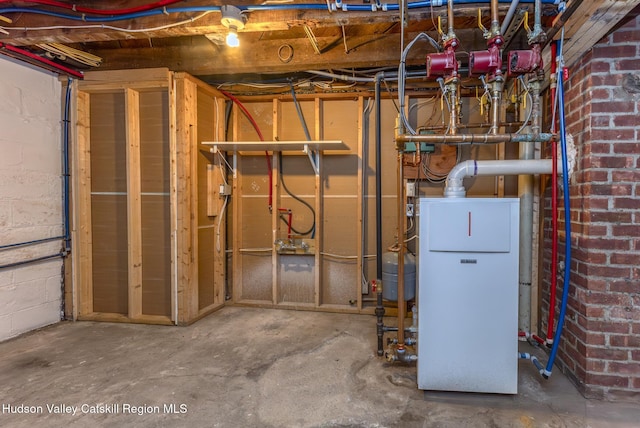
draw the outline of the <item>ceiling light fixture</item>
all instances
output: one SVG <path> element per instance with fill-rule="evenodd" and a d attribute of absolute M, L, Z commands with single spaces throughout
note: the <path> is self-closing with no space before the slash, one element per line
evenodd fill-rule
<path fill-rule="evenodd" d="M 229 31 L 226 40 L 227 45 L 231 47 L 239 47 L 239 41 L 237 31 L 241 30 L 245 27 L 246 17 L 242 13 L 240 9 L 231 5 L 225 5 L 221 7 L 221 13 L 222 15 L 221 22 Z"/>

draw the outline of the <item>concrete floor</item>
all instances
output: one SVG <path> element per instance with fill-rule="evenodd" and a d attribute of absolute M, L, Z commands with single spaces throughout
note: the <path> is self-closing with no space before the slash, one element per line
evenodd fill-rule
<path fill-rule="evenodd" d="M 633 404 L 599 402 L 584 399 L 558 371 L 547 381 L 542 380 L 528 361 L 520 361 L 520 383 L 518 396 L 425 392 L 416 389 L 416 366 L 389 365 L 375 355 L 375 317 L 367 316 L 227 307 L 187 328 L 84 322 L 65 322 L 0 344 L 0 411 L 0 426 L 21 427 L 171 426 L 176 427 L 601 427 L 639 427 L 640 407 Z M 55 413 L 47 405 L 77 407 L 76 415 Z M 36 414 L 15 414 L 20 405 L 35 406 Z M 130 406 L 148 406 L 145 410 Z"/>

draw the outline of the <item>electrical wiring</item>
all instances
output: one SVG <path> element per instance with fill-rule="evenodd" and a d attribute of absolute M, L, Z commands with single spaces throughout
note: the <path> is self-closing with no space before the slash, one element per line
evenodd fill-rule
<path fill-rule="evenodd" d="M 142 33 L 167 29 L 188 24 L 196 21 L 216 11 L 211 10 L 202 13 L 196 16 L 180 21 L 164 25 L 153 27 L 149 27 L 137 29 L 131 29 L 103 24 L 81 25 L 60 25 L 50 26 L 28 27 L 20 27 L 16 26 L 10 27 L 4 26 L 0 26 L 0 29 L 7 31 L 19 31 L 23 32 L 34 31 L 43 31 L 65 29 L 107 29 L 129 33 Z"/>
<path fill-rule="evenodd" d="M 218 214 L 218 220 L 216 230 L 216 248 L 217 252 L 221 252 L 221 229 L 222 221 L 225 215 L 226 210 L 228 203 L 229 196 L 225 194 L 225 197 L 222 208 Z M 233 170 L 224 157 L 220 151 L 217 151 L 218 157 L 219 169 L 221 178 L 225 185 L 228 184 L 226 176 L 225 163 L 229 168 L 232 172 Z M 219 128 L 219 116 L 216 112 L 215 118 L 215 122 L 214 129 L 216 130 L 215 135 L 215 141 L 218 142 L 218 135 L 217 131 Z M 215 107 L 215 111 L 218 112 L 219 110 L 218 105 L 218 98 L 214 96 Z"/>
<path fill-rule="evenodd" d="M 161 15 L 167 15 L 180 13 L 217 12 L 221 11 L 220 6 L 201 6 L 199 7 L 165 8 L 158 10 L 156 9 L 133 13 L 111 16 L 88 16 L 84 14 L 78 15 L 74 15 L 56 12 L 42 9 L 12 7 L 14 8 L 0 8 L 0 14 L 9 13 L 21 13 L 42 15 L 47 16 L 75 21 L 88 22 L 114 22 Z"/>
<path fill-rule="evenodd" d="M 68 67 L 62 65 L 43 57 L 41 57 L 29 51 L 0 42 L 0 53 L 15 58 L 23 60 L 35 65 L 42 67 L 51 71 L 60 72 L 80 79 L 84 78 L 83 74 Z"/>
<path fill-rule="evenodd" d="M 416 42 L 422 39 L 426 39 L 436 48 L 436 52 L 440 50 L 440 46 L 437 41 L 424 32 L 417 35 L 404 49 L 401 55 L 400 64 L 398 68 L 398 99 L 400 118 L 403 125 L 410 135 L 414 135 L 417 133 L 409 123 L 404 111 L 405 94 L 406 72 L 406 58 L 410 50 Z"/>
<path fill-rule="evenodd" d="M 292 226 L 287 220 L 283 218 L 281 213 L 280 218 L 290 227 L 292 231 L 299 235 L 307 235 L 312 234 L 312 238 L 315 233 L 316 221 L 316 214 L 314 208 L 310 204 L 294 194 L 289 190 L 283 177 L 283 169 L 282 155 L 280 152 L 278 153 L 279 165 L 280 165 L 279 172 L 280 183 L 282 184 L 284 190 L 288 194 L 294 199 L 304 205 L 311 211 L 313 220 L 311 227 L 305 231 L 299 231 Z"/>
<path fill-rule="evenodd" d="M 185 0 L 161 0 L 153 3 L 125 9 L 95 9 L 68 3 L 65 3 L 53 0 L 28 0 L 25 2 L 50 6 L 71 10 L 75 12 L 102 15 L 121 15 L 139 12 L 159 8 L 180 2 Z M 12 0 L 0 0 L 0 3 L 7 3 Z"/>
<path fill-rule="evenodd" d="M 533 110 L 533 99 L 528 88 L 525 91 L 525 96 L 528 97 L 529 101 L 529 106 L 528 112 L 526 118 L 523 122 L 521 127 L 516 132 L 516 134 L 520 134 L 524 129 L 527 125 L 531 117 Z M 520 78 L 522 83 L 525 88 L 527 87 L 524 83 L 524 79 L 520 75 L 519 80 Z"/>
<path fill-rule="evenodd" d="M 252 116 L 243 104 L 234 96 L 230 93 L 223 90 L 220 90 L 221 93 L 230 99 L 233 103 L 237 105 L 250 122 L 254 129 L 258 135 L 260 141 L 265 141 L 262 133 L 258 125 Z M 270 212 L 272 209 L 272 201 L 273 197 L 272 190 L 273 177 L 273 173 L 270 156 L 267 150 L 265 150 L 265 156 L 268 170 L 269 188 L 268 206 Z"/>

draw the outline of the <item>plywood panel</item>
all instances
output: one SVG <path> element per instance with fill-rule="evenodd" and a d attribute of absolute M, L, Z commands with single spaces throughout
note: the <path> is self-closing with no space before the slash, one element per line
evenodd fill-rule
<path fill-rule="evenodd" d="M 255 253 L 242 253 L 242 292 L 238 300 L 262 300 L 272 303 L 272 263 L 271 252 L 257 252 Z"/>
<path fill-rule="evenodd" d="M 314 267 L 315 261 L 313 256 L 280 255 L 279 260 L 279 281 L 277 299 L 277 303 L 314 303 L 315 299 L 314 280 Z"/>
<path fill-rule="evenodd" d="M 323 138 L 329 140 L 342 140 L 350 149 L 349 153 L 328 151 L 325 154 L 331 155 L 336 154 L 349 154 L 358 155 L 358 124 L 360 113 L 358 110 L 358 103 L 356 98 L 349 100 L 327 100 L 323 101 L 323 118 L 322 122 L 323 130 Z"/>
<path fill-rule="evenodd" d="M 197 189 L 198 259 L 198 306 L 201 310 L 217 302 L 225 301 L 220 295 L 223 291 L 222 283 L 218 288 L 215 282 L 216 258 L 224 258 L 225 243 L 223 239 L 224 235 L 220 236 L 220 251 L 216 250 L 216 228 L 219 218 L 208 215 L 209 201 L 209 166 L 219 164 L 220 160 L 209 151 L 209 147 L 201 144 L 202 141 L 215 141 L 217 136 L 216 128 L 221 125 L 222 118 L 217 117 L 218 112 L 224 103 L 224 99 L 217 99 L 210 93 L 199 86 L 197 93 L 197 151 L 196 155 L 197 169 Z M 215 190 L 223 180 L 222 171 L 216 165 L 211 184 Z M 217 191 L 213 197 L 218 198 Z"/>
<path fill-rule="evenodd" d="M 299 118 L 295 105 L 293 101 L 289 102 L 282 101 L 281 104 L 281 114 L 284 119 L 279 134 L 280 140 L 285 141 L 302 141 L 307 140 L 301 120 Z M 315 108 L 313 99 L 306 101 L 298 101 L 303 114 L 304 119 L 310 135 L 313 140 L 315 119 Z"/>
<path fill-rule="evenodd" d="M 269 101 L 267 102 L 244 102 L 243 104 L 256 122 L 263 136 L 265 141 L 273 141 L 273 110 L 272 112 L 273 103 Z M 236 141 L 259 141 L 258 134 L 257 134 L 250 122 L 238 108 L 234 106 L 234 114 L 238 114 L 238 133 Z"/>
<path fill-rule="evenodd" d="M 271 248 L 273 244 L 272 240 L 271 219 L 271 214 L 267 208 L 267 197 L 261 197 L 256 198 L 250 197 L 241 197 L 242 211 L 242 217 L 235 220 L 240 222 L 241 246 L 239 250 L 257 248 Z"/>
<path fill-rule="evenodd" d="M 216 99 L 200 88 L 198 88 L 197 101 L 197 118 L 198 122 L 197 129 L 198 155 L 197 153 L 198 171 L 198 185 L 197 189 L 198 197 L 198 222 L 199 226 L 208 225 L 213 225 L 216 219 L 207 215 L 208 186 L 207 185 L 207 164 L 217 164 L 216 155 L 209 152 L 209 147 L 199 144 L 204 141 L 214 141 L 216 135 L 215 128 L 217 123 L 216 114 Z M 216 171 L 215 179 L 220 180 L 220 173 Z M 224 103 L 224 100 L 218 100 L 219 103 Z"/>
<path fill-rule="evenodd" d="M 91 94 L 90 120 L 91 136 L 91 168 L 92 192 L 126 192 L 126 161 L 125 102 L 124 93 Z"/>
<path fill-rule="evenodd" d="M 325 198 L 324 202 L 323 213 L 323 268 L 321 289 L 322 293 L 321 304 L 348 304 L 349 300 L 356 300 L 359 287 L 360 275 L 357 271 L 357 261 L 355 257 L 357 248 L 357 230 L 359 223 L 354 213 L 357 212 L 357 199 L 355 195 L 351 198 Z"/>
<path fill-rule="evenodd" d="M 322 182 L 324 187 L 323 190 L 325 195 L 356 195 L 358 190 L 357 171 L 358 173 L 358 155 L 352 155 L 345 156 L 339 155 L 334 155 L 332 156 L 324 156 L 323 161 Z"/>
<path fill-rule="evenodd" d="M 168 105 L 168 94 L 166 90 L 148 92 L 140 92 L 140 115 L 141 121 L 140 125 L 141 181 L 141 188 L 143 193 L 153 192 L 158 193 L 168 193 L 170 184 L 169 169 L 169 128 Z"/>
<path fill-rule="evenodd" d="M 214 303 L 215 294 L 214 289 L 214 269 L 215 247 L 215 231 L 214 227 L 209 227 L 205 226 L 198 229 L 198 306 L 200 310 Z"/>
<path fill-rule="evenodd" d="M 288 189 L 295 195 L 315 195 L 315 175 L 313 169 L 307 156 L 302 157 L 298 156 L 294 156 L 282 155 L 280 164 L 279 164 L 282 175 Z M 287 194 L 284 188 L 281 185 L 280 192 L 283 196 Z"/>
<path fill-rule="evenodd" d="M 142 314 L 171 316 L 171 228 L 169 188 L 170 184 L 169 165 L 169 139 L 168 94 L 166 90 L 140 92 L 140 157 L 142 200 L 142 282 L 143 286 L 142 297 Z"/>
<path fill-rule="evenodd" d="M 241 168 L 239 170 L 239 178 L 241 194 L 244 196 L 267 196 L 269 192 L 268 164 L 265 155 L 257 155 L 255 156 L 242 156 Z M 266 199 L 262 209 L 268 212 L 268 208 Z"/>
<path fill-rule="evenodd" d="M 171 284 L 170 280 L 171 270 L 170 225 L 170 208 L 168 195 L 142 195 L 142 273 L 143 277 L 142 304 L 142 314 L 171 316 Z"/>
<path fill-rule="evenodd" d="M 92 261 L 93 273 L 92 277 L 93 295 L 93 311 L 100 312 L 128 314 L 128 261 L 127 238 L 127 210 L 126 195 L 92 195 L 91 211 L 92 215 L 92 237 L 93 247 Z"/>

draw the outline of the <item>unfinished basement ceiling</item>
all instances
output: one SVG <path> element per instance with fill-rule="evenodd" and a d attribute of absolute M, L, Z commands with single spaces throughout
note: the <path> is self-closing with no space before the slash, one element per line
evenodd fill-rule
<path fill-rule="evenodd" d="M 13 20 L 11 24 L 2 24 L 7 34 L 0 34 L 1 42 L 27 49 L 40 55 L 45 53 L 35 44 L 42 43 L 61 43 L 101 57 L 102 63 L 97 70 L 166 67 L 174 71 L 184 71 L 208 81 L 254 79 L 257 74 L 279 74 L 300 72 L 311 69 L 332 70 L 398 67 L 403 28 L 405 45 L 420 32 L 426 32 L 436 39 L 439 17 L 446 32 L 446 0 L 443 6 L 436 6 L 437 2 L 423 2 L 425 7 L 413 7 L 418 4 L 411 2 L 403 25 L 400 11 L 329 11 L 327 7 L 335 5 L 335 1 L 301 0 L 264 2 L 243 0 L 235 0 L 232 5 L 245 9 L 246 27 L 239 32 L 240 48 L 230 48 L 223 43 L 228 29 L 222 25 L 219 10 L 207 13 L 206 9 L 230 3 L 218 1 L 187 0 L 174 2 L 165 1 L 166 9 L 156 9 L 153 15 L 103 23 L 82 21 L 82 14 L 48 4 L 55 2 L 1 1 L 0 14 Z M 543 1 L 542 28 L 552 37 L 562 20 L 568 22 L 565 28 L 568 41 L 565 53 L 565 58 L 578 57 L 617 23 L 639 1 L 569 1 L 564 15 L 558 15 L 557 5 Z M 469 51 L 483 49 L 487 45 L 477 21 L 479 8 L 485 28 L 490 26 L 489 2 L 454 2 L 454 26 L 461 45 L 457 52 L 458 59 L 466 64 Z M 527 34 L 523 24 L 525 13 L 529 11 L 529 24 L 533 26 L 533 1 L 520 1 L 510 27 L 505 33 L 505 49 L 518 49 L 527 46 Z M 149 0 L 121 0 L 108 2 L 84 1 L 56 2 L 96 8 L 129 9 L 149 4 Z M 434 49 L 426 43 L 420 43 L 411 51 L 406 65 L 419 66 L 424 64 L 426 54 Z M 81 20 L 72 20 L 56 16 L 28 13 L 27 8 L 75 16 Z M 500 1 L 499 9 L 502 22 L 512 2 Z M 369 1 L 343 2 L 354 8 L 371 7 Z M 168 13 L 180 8 L 189 8 L 190 12 Z M 68 60 L 66 65 L 87 69 Z M 127 29 L 122 32 L 107 26 Z M 20 12 L 12 12 L 10 8 L 19 8 Z"/>

